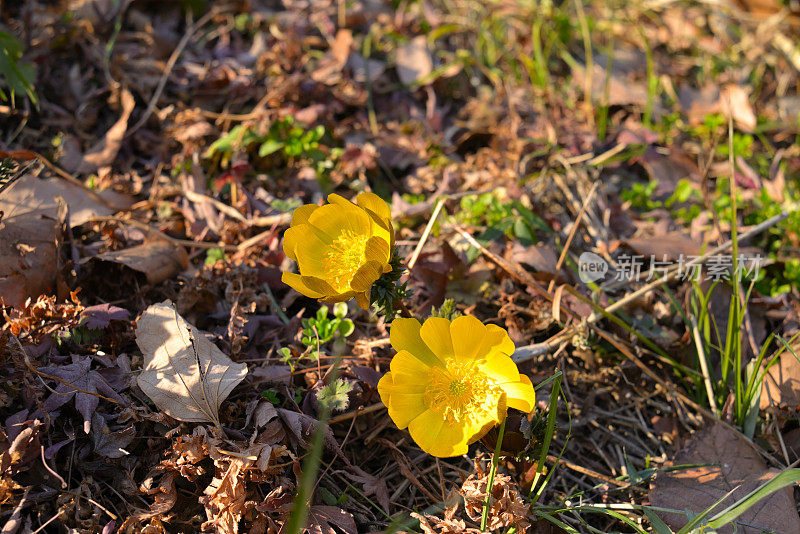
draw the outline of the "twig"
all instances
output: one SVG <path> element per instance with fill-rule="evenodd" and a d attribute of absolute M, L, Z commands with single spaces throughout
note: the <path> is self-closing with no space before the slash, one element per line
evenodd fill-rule
<path fill-rule="evenodd" d="M 628 483 L 614 479 L 595 471 L 573 463 L 568 460 L 554 456 L 548 453 L 547 458 L 549 462 L 558 463 L 572 470 L 577 472 L 619 487 L 625 487 L 629 485 Z"/>
<path fill-rule="evenodd" d="M 337 423 L 349 420 L 358 416 L 364 414 L 375 412 L 385 408 L 385 405 L 382 403 L 376 403 L 366 407 L 361 407 L 357 409 L 334 417 L 330 419 L 329 424 Z"/>
<path fill-rule="evenodd" d="M 677 265 L 662 277 L 647 284 L 638 290 L 627 295 L 618 301 L 610 305 L 605 311 L 611 313 L 637 299 L 649 291 L 673 279 L 680 274 L 681 266 Z M 783 212 L 751 228 L 745 232 L 737 236 L 737 242 L 742 241 L 767 229 L 788 217 L 789 212 Z M 711 256 L 718 254 L 730 248 L 734 243 L 731 239 L 725 243 L 698 257 L 683 264 L 687 267 L 702 263 Z M 586 320 L 591 323 L 599 319 L 594 313 Z"/>
<path fill-rule="evenodd" d="M 42 531 L 51 523 L 55 521 L 61 517 L 61 515 L 65 513 L 61 508 L 56 513 L 56 514 L 44 523 L 38 528 L 30 534 L 37 534 Z"/>
<path fill-rule="evenodd" d="M 680 266 L 676 266 L 660 278 L 629 294 L 605 308 L 603 313 L 594 312 L 580 324 L 569 327 L 546 342 L 519 347 L 511 357 L 515 362 L 521 363 L 547 353 L 563 339 L 573 335 L 581 330 L 583 324 L 590 325 L 596 323 L 603 315 L 612 313 L 653 289 L 673 279 L 679 274 Z M 788 217 L 788 212 L 783 212 L 751 228 L 737 236 L 737 242 L 751 237 L 773 226 Z M 686 267 L 703 262 L 709 257 L 724 251 L 733 246 L 733 241 L 728 241 L 703 255 L 685 263 Z M 531 287 L 538 292 L 537 285 Z M 480 246 L 472 237 L 475 245 Z M 487 251 L 491 256 L 497 256 Z M 459 233 L 463 231 L 456 228 Z"/>
<path fill-rule="evenodd" d="M 423 232 L 410 260 L 407 265 L 407 269 L 411 271 L 416 263 L 417 260 L 428 237 L 431 232 L 433 227 L 444 204 L 447 199 L 447 195 L 443 195 L 438 198 L 430 219 Z"/>
<path fill-rule="evenodd" d="M 572 242 L 582 221 L 584 215 L 589 206 L 598 187 L 599 182 L 595 182 L 592 187 L 589 193 L 585 199 L 577 216 L 569 234 L 555 268 L 555 273 L 559 272 L 565 260 Z M 555 278 L 549 283 L 548 292 L 552 292 L 553 287 L 555 283 Z"/>
<path fill-rule="evenodd" d="M 134 126 L 128 129 L 124 136 L 125 140 L 135 133 L 140 127 L 144 125 L 153 112 L 164 89 L 170 74 L 183 50 L 187 45 L 197 30 L 212 18 L 218 14 L 219 9 L 212 9 L 187 29 L 183 37 L 174 50 L 167 63 L 157 86 L 143 114 Z"/>
<path fill-rule="evenodd" d="M 96 216 L 88 219 L 88 222 L 117 222 L 137 227 L 177 246 L 181 246 L 208 249 L 213 249 L 220 248 L 228 252 L 235 252 L 240 249 L 235 245 L 229 245 L 207 242 L 203 242 L 174 238 L 164 233 L 159 230 L 139 221 L 113 216 Z"/>
<path fill-rule="evenodd" d="M 476 240 L 474 237 L 461 227 L 456 225 L 452 228 L 463 237 L 472 246 L 476 248 L 491 261 L 496 264 L 519 282 L 527 285 L 541 296 L 551 302 L 553 297 L 526 271 L 520 267 L 516 266 L 512 266 L 509 262 L 490 251 Z"/>
<path fill-rule="evenodd" d="M 292 214 L 290 213 L 279 213 L 281 214 L 262 216 L 248 219 L 248 225 L 264 227 L 271 226 L 283 226 L 287 225 L 291 222 Z"/>
<path fill-rule="evenodd" d="M 108 201 L 78 179 L 73 176 L 62 169 L 40 153 L 29 150 L 19 150 L 7 152 L 0 149 L 0 157 L 11 157 L 15 159 L 30 160 L 34 159 L 39 161 L 59 177 L 83 190 L 93 199 L 109 209 L 116 209 L 116 206 L 111 205 Z"/>
<path fill-rule="evenodd" d="M 241 251 L 245 250 L 274 235 L 275 233 L 275 225 L 269 230 L 265 231 L 258 234 L 241 242 L 237 247 L 237 251 Z"/>
<path fill-rule="evenodd" d="M 42 463 L 46 470 L 61 482 L 62 489 L 67 489 L 68 485 L 62 476 L 61 476 L 53 469 L 47 464 L 44 453 L 46 452 L 43 445 L 40 446 L 41 452 L 41 459 Z"/>
<path fill-rule="evenodd" d="M 692 314 L 689 318 L 701 368 L 709 404 L 715 416 L 719 416 L 716 404 L 714 398 L 714 393 L 709 370 L 705 351 L 703 347 L 699 329 L 696 319 Z"/>
<path fill-rule="evenodd" d="M 237 220 L 246 224 L 251 223 L 244 215 L 234 208 L 214 198 L 186 189 L 183 193 L 189 200 L 195 203 L 209 202 L 220 211 Z"/>

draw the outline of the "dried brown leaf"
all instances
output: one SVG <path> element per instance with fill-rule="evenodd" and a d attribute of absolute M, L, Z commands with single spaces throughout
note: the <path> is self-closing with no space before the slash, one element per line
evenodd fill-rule
<path fill-rule="evenodd" d="M 172 417 L 186 422 L 211 422 L 219 426 L 218 410 L 221 403 L 247 374 L 247 364 L 233 362 L 198 330 L 183 319 L 169 301 L 149 306 L 137 321 L 136 340 L 143 353 L 145 362 L 143 371 L 138 378 L 139 386 L 159 408 Z"/>
<path fill-rule="evenodd" d="M 134 202 L 129 196 L 110 190 L 97 191 L 96 198 L 87 193 L 86 189 L 61 179 L 41 179 L 29 173 L 21 177 L 0 195 L 0 210 L 5 213 L 4 218 L 11 218 L 29 213 L 34 213 L 54 219 L 58 212 L 58 198 L 63 199 L 69 210 L 69 221 L 71 226 L 79 226 L 93 217 L 110 215 L 117 211 L 130 207 Z"/>
<path fill-rule="evenodd" d="M 732 492 L 715 510 L 720 511 L 774 477 L 779 472 L 768 468 L 755 448 L 740 434 L 719 423 L 697 434 L 687 447 L 676 455 L 673 461 L 674 465 L 708 464 L 659 474 L 651 488 L 650 501 L 653 506 L 698 514 Z M 758 534 L 762 529 L 780 532 L 800 532 L 800 519 L 794 505 L 793 490 L 791 486 L 774 493 L 760 501 L 737 518 L 739 532 L 746 534 Z M 662 519 L 675 530 L 683 527 L 688 521 L 686 515 L 658 512 Z M 734 528 L 727 526 L 716 531 L 720 533 L 732 533 Z"/>
<path fill-rule="evenodd" d="M 82 174 L 88 174 L 96 171 L 100 168 L 110 166 L 116 158 L 127 130 L 128 121 L 135 105 L 135 99 L 127 89 L 123 89 L 120 95 L 120 99 L 122 106 L 122 111 L 118 120 L 106 133 L 103 138 L 99 141 L 83 155 L 72 153 L 61 159 L 60 163 L 70 171 Z"/>
<path fill-rule="evenodd" d="M 307 524 L 303 532 L 314 534 L 339 534 L 340 531 L 346 534 L 356 534 L 358 531 L 354 519 L 352 515 L 337 507 L 332 506 L 314 505 L 309 508 L 309 511 Z"/>
<path fill-rule="evenodd" d="M 778 361 L 769 368 L 765 375 L 762 385 L 760 408 L 764 409 L 772 407 L 777 408 L 786 408 L 790 410 L 800 410 L 800 360 L 800 343 L 795 342 L 792 346 L 792 350 L 786 350 L 779 357 Z"/>
<path fill-rule="evenodd" d="M 149 284 L 155 285 L 176 275 L 188 266 L 188 255 L 183 247 L 161 239 L 153 239 L 140 245 L 118 251 L 111 251 L 86 259 L 84 263 L 94 264 L 108 262 L 120 264 L 137 272 L 144 274 Z M 103 271 L 99 264 L 98 268 Z"/>
<path fill-rule="evenodd" d="M 410 85 L 429 75 L 433 70 L 433 63 L 430 51 L 427 46 L 427 37 L 422 35 L 413 38 L 411 41 L 397 48 L 395 63 L 395 67 L 400 81 L 405 85 Z"/>
<path fill-rule="evenodd" d="M 56 277 L 58 270 L 58 244 L 61 240 L 63 229 L 58 220 L 41 212 L 32 212 L 9 216 L 10 212 L 5 212 L 6 216 L 0 222 L 0 297 L 5 305 L 17 308 L 21 308 L 28 297 L 36 298 L 41 295 L 55 293 L 57 285 Z"/>
<path fill-rule="evenodd" d="M 721 89 L 719 102 L 722 113 L 733 119 L 737 127 L 743 131 L 748 132 L 752 132 L 756 126 L 757 120 L 747 94 L 741 86 L 730 84 Z"/>

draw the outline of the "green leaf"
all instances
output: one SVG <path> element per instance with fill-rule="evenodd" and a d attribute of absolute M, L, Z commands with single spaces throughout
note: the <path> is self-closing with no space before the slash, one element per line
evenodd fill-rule
<path fill-rule="evenodd" d="M 673 532 L 658 516 L 655 512 L 647 508 L 644 508 L 644 512 L 650 522 L 652 529 L 658 534 L 673 534 Z"/>
<path fill-rule="evenodd" d="M 260 395 L 274 405 L 276 405 L 280 403 L 277 393 L 273 390 L 269 389 L 262 392 Z"/>
<path fill-rule="evenodd" d="M 338 330 L 339 334 L 343 337 L 348 337 L 353 333 L 354 329 L 354 323 L 349 319 L 346 318 L 341 320 L 341 322 L 338 326 Z"/>
<path fill-rule="evenodd" d="M 273 139 L 268 139 L 259 147 L 259 151 L 258 153 L 260 157 L 264 157 L 270 154 L 274 153 L 278 151 L 285 146 L 284 142 Z"/>
<path fill-rule="evenodd" d="M 0 30 L 0 74 L 3 78 L 13 100 L 16 93 L 25 93 L 33 104 L 38 106 L 38 101 L 34 91 L 33 83 L 36 73 L 35 64 L 20 62 L 23 51 L 22 43 L 10 34 Z M 0 95 L 5 101 L 7 97 L 5 92 L 0 91 Z"/>
<path fill-rule="evenodd" d="M 762 499 L 779 490 L 787 486 L 800 482 L 800 469 L 787 469 L 776 476 L 718 514 L 711 518 L 708 522 L 708 527 L 712 529 L 717 529 L 732 522 L 743 513 Z"/>
<path fill-rule="evenodd" d="M 352 384 L 338 377 L 337 379 L 321 388 L 316 394 L 318 402 L 323 406 L 323 409 L 328 408 L 333 411 L 339 411 L 347 409 L 349 402 L 349 398 L 348 394 L 353 388 Z"/>
<path fill-rule="evenodd" d="M 205 158 L 209 158 L 218 153 L 227 153 L 263 140 L 263 136 L 256 133 L 252 128 L 244 126 L 240 124 L 231 129 L 229 132 L 218 139 L 210 145 L 204 156 Z"/>

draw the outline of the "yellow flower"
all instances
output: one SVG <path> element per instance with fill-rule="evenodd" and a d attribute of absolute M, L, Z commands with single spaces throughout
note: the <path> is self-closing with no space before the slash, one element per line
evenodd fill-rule
<path fill-rule="evenodd" d="M 415 319 L 396 319 L 391 323 L 390 340 L 397 353 L 391 361 L 390 370 L 379 382 L 378 391 L 392 419 L 400 429 L 408 427 L 412 437 L 426 453 L 439 457 L 459 456 L 466 453 L 469 444 L 479 439 L 506 416 L 507 407 L 529 412 L 534 408 L 535 394 L 530 378 L 520 373 L 510 356 L 516 350 L 506 331 L 496 325 L 485 325 L 472 316 L 462 316 L 451 321 L 435 317 L 429 318 L 422 325 Z"/>
<path fill-rule="evenodd" d="M 389 206 L 379 197 L 372 193 L 360 193 L 354 203 L 336 194 L 328 195 L 329 204 L 322 206 L 310 204 L 300 206 L 294 211 L 290 227 L 284 234 L 283 248 L 286 256 L 297 262 L 299 273 L 283 272 L 282 281 L 304 295 L 328 302 L 339 302 L 355 298 L 359 306 L 365 309 L 369 308 L 370 302 L 369 294 L 372 285 L 382 274 L 392 270 L 389 264 L 394 241 L 394 233 Z"/>

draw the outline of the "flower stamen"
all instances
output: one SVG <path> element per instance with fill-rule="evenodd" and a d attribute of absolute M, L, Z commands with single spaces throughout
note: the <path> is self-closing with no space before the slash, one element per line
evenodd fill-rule
<path fill-rule="evenodd" d="M 447 421 L 451 423 L 460 422 L 472 423 L 485 419 L 492 409 L 496 409 L 502 390 L 497 386 L 496 381 L 478 369 L 478 362 L 457 363 L 451 358 L 446 360 L 444 368 L 438 367 L 431 368 L 432 373 L 424 394 L 424 403 L 431 409 L 438 413 Z"/>
<path fill-rule="evenodd" d="M 324 255 L 326 276 L 336 291 L 343 292 L 350 290 L 349 285 L 353 277 L 365 260 L 366 247 L 369 236 L 365 235 L 359 235 L 350 230 L 344 230 L 339 235 L 329 246 Z"/>

